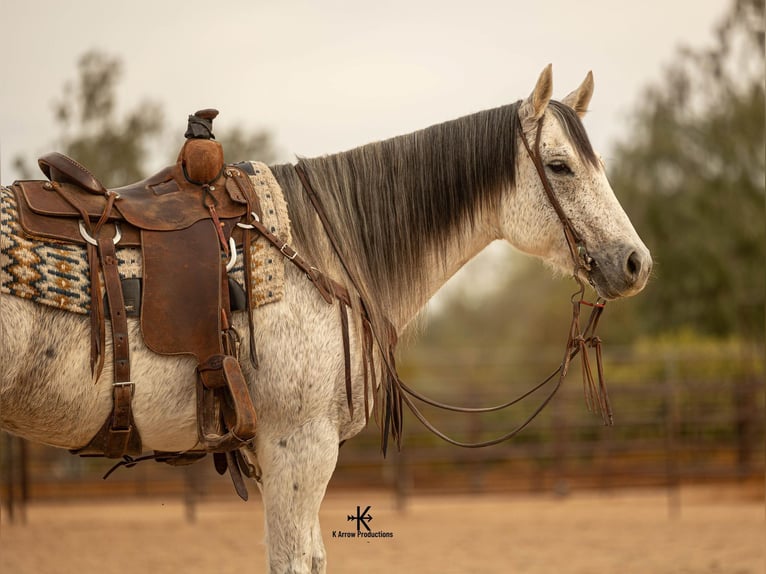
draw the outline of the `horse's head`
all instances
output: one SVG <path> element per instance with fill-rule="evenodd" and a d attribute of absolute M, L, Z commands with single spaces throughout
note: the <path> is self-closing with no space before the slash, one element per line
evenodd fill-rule
<path fill-rule="evenodd" d="M 502 211 L 502 234 L 514 245 L 523 251 L 541 258 L 555 268 L 571 274 L 577 264 L 571 250 L 577 251 L 577 242 L 584 265 L 577 271 L 580 278 L 591 283 L 601 297 L 609 299 L 634 295 L 645 287 L 652 265 L 652 258 L 616 198 L 607 179 L 603 163 L 593 150 L 580 120 L 585 113 L 593 91 L 593 79 L 590 72 L 580 87 L 560 102 L 551 101 L 552 81 L 551 65 L 542 72 L 531 96 L 519 106 L 520 137 L 527 140 L 518 142 L 516 191 L 506 195 Z M 564 231 L 569 219 L 574 237 L 568 241 Z M 550 200 L 545 189 L 546 179 L 555 201 Z M 560 205 L 560 213 L 553 205 L 556 200 Z"/>

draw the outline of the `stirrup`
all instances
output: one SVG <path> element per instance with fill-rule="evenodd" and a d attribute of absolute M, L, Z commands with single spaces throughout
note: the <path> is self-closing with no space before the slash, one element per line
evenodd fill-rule
<path fill-rule="evenodd" d="M 207 452 L 225 452 L 240 448 L 255 438 L 257 420 L 255 411 L 244 376 L 237 360 L 231 356 L 224 356 L 221 362 L 223 384 L 211 387 L 206 384 L 201 374 L 198 378 L 197 391 L 197 412 L 198 435 L 200 443 Z"/>

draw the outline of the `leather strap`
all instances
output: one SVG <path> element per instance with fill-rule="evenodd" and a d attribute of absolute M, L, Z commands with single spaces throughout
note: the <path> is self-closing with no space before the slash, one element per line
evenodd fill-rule
<path fill-rule="evenodd" d="M 132 421 L 132 400 L 134 388 L 130 375 L 130 359 L 127 317 L 118 269 L 118 261 L 114 243 L 111 238 L 105 237 L 97 240 L 106 296 L 109 302 L 111 328 L 113 345 L 113 405 L 111 423 L 108 427 L 104 454 L 110 458 L 120 458 L 127 452 L 130 435 L 134 431 Z"/>
<path fill-rule="evenodd" d="M 345 304 L 351 307 L 351 300 L 347 289 L 342 285 L 326 276 L 302 257 L 295 249 L 274 234 L 258 220 L 253 220 L 249 224 L 278 249 L 283 255 L 304 272 L 317 289 L 324 300 L 328 303 L 332 303 L 335 297 Z"/>
<path fill-rule="evenodd" d="M 104 279 L 104 286 L 109 305 L 113 346 L 114 382 L 130 382 L 130 356 L 128 336 L 127 314 L 122 291 L 122 285 L 118 270 L 118 260 L 114 243 L 110 237 L 98 239 L 99 258 Z"/>
<path fill-rule="evenodd" d="M 342 337 L 344 353 L 344 377 L 347 403 L 350 416 L 354 415 L 352 387 L 348 310 L 351 306 L 351 299 L 347 289 L 343 286 L 329 278 L 302 258 L 295 249 L 268 230 L 258 218 L 253 220 L 249 225 L 255 229 L 268 240 L 288 259 L 302 270 L 312 282 L 327 303 L 332 303 L 336 298 L 339 303 Z M 365 402 L 367 390 L 367 373 L 365 369 Z M 368 418 L 368 411 L 365 409 L 365 417 Z"/>
<path fill-rule="evenodd" d="M 85 190 L 96 195 L 105 195 L 107 190 L 99 180 L 86 168 L 76 161 L 63 154 L 56 152 L 51 152 L 39 158 L 38 163 L 40 168 L 49 180 L 65 183 L 73 183 Z"/>
<path fill-rule="evenodd" d="M 360 297 L 363 292 L 359 287 L 358 282 L 350 272 L 340 249 L 340 244 L 328 219 L 320 199 L 313 188 L 302 166 L 299 163 L 294 166 L 303 188 L 316 212 L 339 261 L 343 267 L 346 274 Z"/>
<path fill-rule="evenodd" d="M 555 211 L 561 223 L 574 265 L 574 276 L 581 269 L 587 271 L 591 270 L 592 259 L 589 255 L 584 241 L 564 211 L 554 192 L 545 170 L 540 152 L 540 145 L 544 116 L 538 121 L 534 152 L 531 148 L 521 127 L 521 120 L 517 117 L 520 128 L 521 139 L 528 154 L 535 167 L 548 199 Z"/>
<path fill-rule="evenodd" d="M 259 221 L 262 220 L 262 211 L 259 199 L 247 174 L 234 165 L 224 171 L 227 178 L 227 189 L 232 197 L 246 202 L 248 215 Z M 244 276 L 247 307 L 247 312 L 249 336 L 249 353 L 251 364 L 255 369 L 259 369 L 259 364 L 255 340 L 254 315 L 254 302 L 252 298 L 252 278 L 250 266 L 252 260 L 251 231 L 248 227 L 243 227 L 243 260 L 245 264 Z M 233 181 L 235 185 L 230 187 L 228 181 Z"/>
<path fill-rule="evenodd" d="M 118 195 L 105 189 L 84 167 L 63 155 L 54 153 L 42 158 L 39 164 L 51 179 L 55 174 L 54 169 L 63 170 L 68 173 L 71 180 L 80 185 L 89 185 L 88 191 L 105 195 L 107 199 L 103 212 L 94 226 L 80 207 L 62 194 L 83 216 L 82 222 L 91 236 L 87 250 L 90 269 L 91 297 L 90 321 L 91 325 L 91 369 L 95 383 L 102 372 L 105 354 L 105 327 L 104 306 L 101 291 L 101 276 L 103 276 L 104 290 L 109 304 L 112 339 L 113 368 L 112 411 L 100 430 L 86 446 L 78 451 L 88 454 L 99 451 L 109 458 L 119 458 L 129 454 L 141 454 L 141 440 L 133 421 L 132 407 L 133 387 L 130 375 L 130 358 L 127 317 L 118 266 L 115 244 L 113 237 L 100 237 L 100 232 L 111 214 Z M 93 181 L 80 181 L 77 176 L 91 176 Z M 53 188 L 58 190 L 58 186 L 53 183 Z"/>
<path fill-rule="evenodd" d="M 574 277 L 581 289 L 573 301 L 573 314 L 564 358 L 558 368 L 543 381 L 519 397 L 501 405 L 481 408 L 466 408 L 444 404 L 421 395 L 406 385 L 398 376 L 394 360 L 393 349 L 396 343 L 396 333 L 389 324 L 389 341 L 385 347 L 378 343 L 386 369 L 383 374 L 386 382 L 382 444 L 382 449 L 385 456 L 389 432 L 399 442 L 402 430 L 402 408 L 405 403 L 416 417 L 429 431 L 453 445 L 469 448 L 476 448 L 498 444 L 515 436 L 533 420 L 552 399 L 560 387 L 574 357 L 588 346 L 595 347 L 598 367 L 599 385 L 595 386 L 586 352 L 583 353 L 583 375 L 588 385 L 589 407 L 600 409 L 606 424 L 611 424 L 612 416 L 603 379 L 600 339 L 595 336 L 595 329 L 604 307 L 604 303 L 591 304 L 594 308 L 584 330 L 580 328 L 580 304 L 589 304 L 583 300 L 584 286 L 578 276 L 578 270 L 590 271 L 592 261 L 583 240 L 564 211 L 555 195 L 542 163 L 540 145 L 543 122 L 542 117 L 538 124 L 534 153 L 521 130 L 523 143 L 536 169 L 547 196 L 562 224 L 566 240 L 575 266 Z M 499 411 L 514 405 L 549 383 L 554 377 L 558 377 L 553 388 L 529 417 L 513 430 L 495 439 L 473 443 L 466 443 L 455 440 L 441 432 L 429 422 L 413 402 L 413 398 L 440 409 L 468 413 L 482 413 Z M 321 205 L 321 201 L 312 187 L 301 165 L 297 164 L 295 169 L 304 189 L 310 200 L 340 261 L 355 288 L 360 292 L 339 250 L 339 243 Z M 365 385 L 365 402 L 367 399 L 367 383 L 368 363 L 366 358 L 364 363 Z M 364 332 L 365 345 L 376 335 L 373 331 L 369 336 Z M 374 368 L 370 351 L 369 366 L 374 378 Z M 365 328 L 372 328 L 368 321 L 364 321 Z"/>
<path fill-rule="evenodd" d="M 347 404 L 350 416 L 353 420 L 354 412 L 352 392 L 351 367 L 349 331 L 349 326 L 347 306 L 340 302 L 339 306 L 341 322 L 342 340 L 344 352 L 344 375 Z"/>
<path fill-rule="evenodd" d="M 103 370 L 105 342 L 105 327 L 103 302 L 99 269 L 98 251 L 97 246 L 87 244 L 86 252 L 88 257 L 91 301 L 90 310 L 90 360 L 91 374 L 94 385 L 98 380 Z"/>
<path fill-rule="evenodd" d="M 94 384 L 98 379 L 103 369 L 105 338 L 99 267 L 97 246 L 86 242 L 86 250 L 89 266 L 90 291 L 91 297 L 90 320 L 90 362 L 91 374 Z M 80 220 L 92 237 L 98 237 L 92 227 L 88 213 L 81 205 L 64 193 L 58 182 L 52 181 L 49 188 L 54 191 L 80 214 Z M 69 159 L 65 156 L 55 153 L 50 155 Z M 51 178 L 49 169 L 46 173 Z M 111 203 L 108 208 L 111 212 Z M 41 167 L 45 164 L 41 163 Z"/>
<path fill-rule="evenodd" d="M 224 174 L 234 178 L 243 194 L 248 200 L 249 205 L 257 205 L 259 212 L 251 211 L 252 219 L 250 223 L 238 225 L 247 232 L 254 228 L 288 259 L 305 273 L 328 304 L 335 300 L 339 301 L 344 358 L 344 377 L 348 409 L 352 418 L 354 414 L 352 388 L 349 325 L 347 310 L 352 306 L 350 294 L 344 286 L 329 278 L 307 262 L 294 248 L 271 232 L 262 222 L 259 203 L 249 178 L 240 172 L 237 166 L 231 166 Z M 312 193 L 312 202 L 326 230 L 330 229 L 323 211 L 318 206 L 318 198 Z M 367 407 L 367 392 L 368 386 L 367 359 L 365 359 L 364 385 L 365 389 L 365 406 Z M 246 233 L 243 240 L 245 261 L 249 261 L 248 251 L 250 240 Z M 302 171 L 297 165 L 296 167 L 307 191 L 311 187 Z M 368 349 L 365 344 L 364 355 L 370 355 L 369 363 L 372 364 L 371 343 Z M 337 241 L 332 237 L 333 246 L 337 248 Z M 246 281 L 249 276 L 249 270 L 245 270 Z M 365 418 L 367 419 L 369 411 L 365 408 Z M 249 339 L 253 340 L 253 331 Z M 247 314 L 252 317 L 252 311 Z"/>
<path fill-rule="evenodd" d="M 230 450 L 225 453 L 229 473 L 236 492 L 242 500 L 247 501 L 248 499 L 248 491 L 243 479 L 238 457 L 239 451 L 237 450 L 232 451 Z"/>

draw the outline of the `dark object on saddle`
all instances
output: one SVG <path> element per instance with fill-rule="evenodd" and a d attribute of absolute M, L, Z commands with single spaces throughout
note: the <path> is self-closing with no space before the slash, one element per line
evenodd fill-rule
<path fill-rule="evenodd" d="M 127 316 L 135 310 L 139 297 L 143 339 L 150 349 L 161 354 L 191 354 L 197 358 L 197 412 L 199 442 L 202 452 L 227 453 L 248 444 L 256 434 L 256 414 L 238 358 L 239 336 L 231 326 L 232 309 L 247 308 L 250 319 L 250 360 L 257 366 L 252 330 L 249 272 L 245 271 L 245 290 L 230 286 L 226 262 L 233 263 L 239 243 L 248 269 L 252 226 L 236 227 L 260 216 L 258 199 L 246 173 L 239 166 L 225 166 L 221 144 L 213 140 L 212 122 L 219 112 L 204 109 L 189 117 L 185 141 L 175 164 L 140 182 L 109 190 L 85 167 L 63 154 L 51 153 L 39 158 L 40 167 L 50 181 L 21 181 L 14 184 L 22 227 L 30 236 L 86 245 L 91 272 L 91 368 L 95 379 L 100 375 L 104 360 L 106 319 L 111 321 L 114 366 L 113 410 L 94 439 L 76 453 L 126 459 L 141 454 L 141 441 L 133 419 L 131 402 L 134 390 L 130 375 Z M 141 247 L 143 258 L 143 280 L 139 285 L 122 283 L 119 274 L 115 247 Z M 240 459 L 227 457 L 238 492 L 242 494 L 232 463 Z M 169 462 L 173 456 L 165 452 L 158 459 Z"/>

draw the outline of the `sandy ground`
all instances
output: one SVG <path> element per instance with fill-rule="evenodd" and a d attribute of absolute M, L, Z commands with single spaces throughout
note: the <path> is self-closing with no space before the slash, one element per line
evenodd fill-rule
<path fill-rule="evenodd" d="M 449 496 L 411 498 L 404 512 L 397 510 L 389 492 L 359 492 L 327 495 L 320 518 L 329 560 L 328 572 L 337 574 L 354 573 L 575 573 L 663 574 L 668 573 L 760 574 L 766 572 L 766 524 L 763 498 L 721 488 L 681 492 L 680 513 L 674 516 L 666 491 L 571 495 L 565 499 L 514 495 Z M 257 497 L 246 504 L 233 500 L 200 504 L 195 524 L 186 522 L 183 507 L 177 499 L 132 499 L 123 503 L 38 504 L 29 506 L 26 525 L 12 524 L 3 515 L 0 534 L 0 573 L 5 574 L 46 574 L 199 573 L 236 574 L 265 572 L 261 500 Z M 368 505 L 372 532 L 393 533 L 393 537 L 365 538 L 333 538 L 333 532 L 356 530 L 346 516 L 356 514 L 358 505 L 362 513 Z"/>

